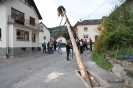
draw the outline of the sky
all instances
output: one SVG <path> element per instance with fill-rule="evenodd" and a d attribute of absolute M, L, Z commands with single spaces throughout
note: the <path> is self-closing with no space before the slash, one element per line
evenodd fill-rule
<path fill-rule="evenodd" d="M 70 22 L 73 27 L 81 18 L 81 21 L 85 20 L 94 19 L 102 19 L 103 16 L 108 16 L 111 12 L 116 4 L 118 4 L 118 0 L 34 0 L 41 15 L 43 19 L 43 20 L 40 21 L 44 23 L 46 27 L 50 28 L 54 27 L 59 26 L 61 19 L 61 17 L 58 17 L 57 14 L 57 9 L 60 5 L 64 6 L 66 10 L 66 14 L 69 19 Z M 64 18 L 61 24 L 62 26 L 65 22 L 65 21 Z"/>

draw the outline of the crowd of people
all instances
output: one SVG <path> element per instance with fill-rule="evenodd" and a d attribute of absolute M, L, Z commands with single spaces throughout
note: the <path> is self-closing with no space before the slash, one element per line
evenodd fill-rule
<path fill-rule="evenodd" d="M 43 53 L 46 53 L 53 54 L 56 49 L 57 47 L 58 49 L 58 54 L 62 54 L 62 48 L 61 50 L 62 45 L 61 40 L 57 42 L 56 40 L 53 41 L 51 40 L 47 43 L 44 42 L 42 45 L 43 49 Z M 76 40 L 76 43 L 79 50 L 82 55 L 83 51 L 85 51 L 85 49 L 88 50 L 92 51 L 92 42 L 91 37 L 88 43 L 86 39 L 85 40 L 81 39 L 82 40 Z M 73 49 L 72 44 L 70 40 L 68 40 L 66 46 L 67 60 L 71 60 L 69 59 L 70 49 Z M 90 48 L 88 48 L 88 45 L 90 45 Z"/>
<path fill-rule="evenodd" d="M 43 53 L 46 53 L 53 54 L 54 50 L 56 50 L 57 47 L 58 49 L 58 54 L 62 54 L 61 46 L 62 47 L 61 41 L 58 41 L 58 43 L 55 39 L 54 41 L 50 40 L 50 41 L 47 42 L 49 43 L 45 43 L 45 41 L 42 45 L 43 49 Z"/>
<path fill-rule="evenodd" d="M 86 39 L 85 40 L 81 39 L 82 40 L 76 40 L 76 42 L 77 46 L 80 51 L 81 55 L 83 52 L 84 50 L 85 52 L 85 48 L 87 50 L 91 49 L 89 50 L 92 51 L 92 42 L 91 37 L 88 43 Z M 88 49 L 88 45 L 90 45 L 90 49 L 89 47 Z"/>

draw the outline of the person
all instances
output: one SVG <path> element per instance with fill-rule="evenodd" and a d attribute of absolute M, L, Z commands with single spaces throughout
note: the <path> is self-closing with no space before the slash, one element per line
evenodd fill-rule
<path fill-rule="evenodd" d="M 52 47 L 53 48 L 52 44 L 52 40 L 50 40 L 49 45 L 49 54 L 51 54 L 52 53 L 53 55 L 53 51 Z"/>
<path fill-rule="evenodd" d="M 58 54 L 62 54 L 62 50 L 61 49 L 62 45 L 59 40 L 57 44 L 58 50 Z"/>
<path fill-rule="evenodd" d="M 71 60 L 69 58 L 70 49 L 72 49 L 72 47 L 71 47 L 69 42 L 67 42 L 66 48 L 67 56 L 67 60 Z"/>
<path fill-rule="evenodd" d="M 90 47 L 90 51 L 92 51 L 92 42 L 91 37 L 89 41 Z"/>
<path fill-rule="evenodd" d="M 79 51 L 80 48 L 80 44 L 79 40 L 76 40 L 76 43 Z"/>
<path fill-rule="evenodd" d="M 80 52 L 82 55 L 83 51 L 83 44 L 81 40 L 80 41 Z"/>
<path fill-rule="evenodd" d="M 50 42 L 48 40 L 47 46 L 48 54 L 49 52 L 50 48 L 49 50 L 49 44 Z"/>
<path fill-rule="evenodd" d="M 86 45 L 88 45 L 86 40 L 85 38 L 84 45 L 84 49 L 85 47 L 87 51 L 88 50 L 88 46 Z"/>
<path fill-rule="evenodd" d="M 54 42 L 54 50 L 56 50 L 57 41 L 55 39 Z"/>
<path fill-rule="evenodd" d="M 42 45 L 43 49 L 43 52 L 44 54 L 44 50 L 46 54 L 46 45 L 45 41 Z"/>
<path fill-rule="evenodd" d="M 85 50 L 84 45 L 84 41 L 85 40 L 81 39 L 82 45 L 82 51 Z"/>

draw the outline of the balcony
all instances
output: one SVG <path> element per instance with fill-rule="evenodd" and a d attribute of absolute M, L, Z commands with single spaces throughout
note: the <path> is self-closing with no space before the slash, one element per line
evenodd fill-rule
<path fill-rule="evenodd" d="M 41 31 L 43 31 L 43 27 L 40 25 L 36 23 L 34 24 L 30 24 L 30 21 L 26 19 L 17 19 L 11 16 L 8 16 L 8 22 L 13 23 L 15 23 L 23 25 L 27 27 L 28 27 Z"/>

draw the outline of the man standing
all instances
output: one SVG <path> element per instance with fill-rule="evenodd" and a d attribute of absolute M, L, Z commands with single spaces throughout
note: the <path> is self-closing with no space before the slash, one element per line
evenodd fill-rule
<path fill-rule="evenodd" d="M 82 55 L 83 51 L 83 44 L 81 40 L 80 41 L 80 52 Z"/>
<path fill-rule="evenodd" d="M 45 41 L 42 45 L 43 49 L 43 52 L 44 54 L 44 50 L 46 54 L 46 45 Z"/>
<path fill-rule="evenodd" d="M 57 44 L 58 50 L 58 54 L 62 54 L 61 46 L 62 46 L 59 40 Z"/>
<path fill-rule="evenodd" d="M 49 54 L 51 54 L 52 53 L 53 55 L 53 51 L 52 47 L 53 49 L 52 44 L 52 40 L 50 40 L 49 47 L 50 51 L 49 49 Z"/>
<path fill-rule="evenodd" d="M 87 47 L 88 44 L 85 38 L 84 45 L 84 49 L 85 47 L 87 51 L 88 49 L 88 45 Z"/>
<path fill-rule="evenodd" d="M 56 40 L 54 40 L 54 50 L 56 50 L 56 46 L 57 44 Z"/>
<path fill-rule="evenodd" d="M 67 60 L 71 60 L 69 58 L 70 49 L 72 49 L 72 47 L 70 47 L 70 43 L 68 41 L 66 47 L 67 56 Z"/>
<path fill-rule="evenodd" d="M 90 47 L 90 51 L 92 51 L 92 42 L 91 37 L 89 41 Z"/>

